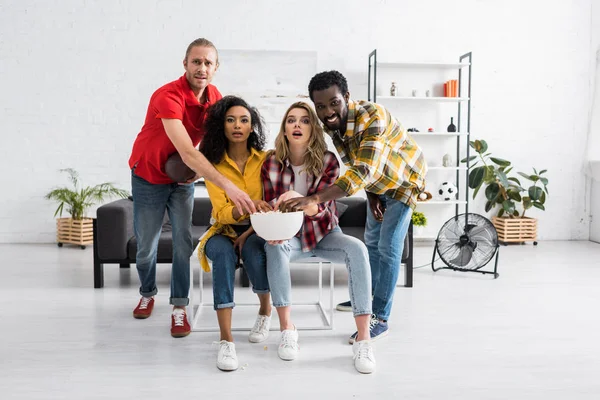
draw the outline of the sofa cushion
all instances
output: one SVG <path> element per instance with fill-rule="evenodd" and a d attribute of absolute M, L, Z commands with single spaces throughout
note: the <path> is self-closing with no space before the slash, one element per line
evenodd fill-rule
<path fill-rule="evenodd" d="M 159 260 L 172 259 L 172 231 L 162 231 L 159 240 L 157 258 Z M 192 226 L 193 248 L 196 248 L 200 238 L 208 228 L 208 226 Z M 137 244 L 136 236 L 132 236 L 127 245 L 128 256 L 130 260 L 136 260 Z"/>

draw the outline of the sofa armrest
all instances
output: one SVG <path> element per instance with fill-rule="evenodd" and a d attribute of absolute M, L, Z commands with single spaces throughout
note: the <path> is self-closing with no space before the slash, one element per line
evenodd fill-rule
<path fill-rule="evenodd" d="M 101 260 L 125 260 L 128 258 L 127 249 L 127 245 L 130 238 L 134 236 L 133 225 L 133 201 L 126 199 L 120 199 L 104 205 L 97 209 L 97 235 L 96 239 L 98 247 L 98 255 Z"/>

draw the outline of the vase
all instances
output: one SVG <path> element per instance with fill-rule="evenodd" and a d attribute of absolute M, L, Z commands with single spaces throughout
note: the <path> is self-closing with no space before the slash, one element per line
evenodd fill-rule
<path fill-rule="evenodd" d="M 453 117 L 451 117 L 451 123 L 447 128 L 447 132 L 456 132 L 456 127 L 453 122 Z"/>

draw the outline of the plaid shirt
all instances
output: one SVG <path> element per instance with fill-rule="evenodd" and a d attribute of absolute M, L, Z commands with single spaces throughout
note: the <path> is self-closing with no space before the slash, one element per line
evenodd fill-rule
<path fill-rule="evenodd" d="M 337 210 L 335 200 L 324 203 L 318 204 L 318 213 L 313 216 L 304 215 L 304 220 L 302 228 L 296 236 L 301 238 L 302 251 L 306 252 L 314 249 L 320 240 L 338 225 Z M 276 202 L 279 196 L 290 190 L 294 190 L 294 173 L 289 160 L 285 160 L 283 167 L 276 159 L 274 151 L 267 156 L 261 170 L 264 192 L 264 200 L 272 204 Z M 339 164 L 335 155 L 328 150 L 324 156 L 323 172 L 317 178 L 307 174 L 308 184 L 308 190 L 307 197 L 332 185 L 339 176 Z"/>
<path fill-rule="evenodd" d="M 414 208 L 416 207 L 416 195 L 424 190 L 427 167 L 422 151 L 415 141 L 409 136 L 404 128 L 385 108 L 378 104 L 364 101 L 348 101 L 348 120 L 346 131 L 342 137 L 339 131 L 330 131 L 325 126 L 325 131 L 331 138 L 344 164 L 349 167 L 345 174 L 334 183 L 350 195 L 363 188 L 367 191 L 377 194 L 385 194 Z"/>

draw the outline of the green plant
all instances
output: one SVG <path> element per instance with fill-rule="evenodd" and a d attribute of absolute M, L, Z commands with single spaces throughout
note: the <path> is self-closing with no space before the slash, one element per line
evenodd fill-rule
<path fill-rule="evenodd" d="M 411 218 L 414 226 L 423 226 L 423 227 L 427 225 L 427 218 L 422 212 L 414 211 Z"/>
<path fill-rule="evenodd" d="M 537 171 L 534 167 L 532 175 L 521 172 L 517 173 L 532 182 L 531 186 L 524 188 L 516 177 L 509 175 L 513 168 L 510 161 L 494 157 L 488 152 L 488 146 L 485 140 L 470 141 L 470 146 L 478 154 L 468 157 L 469 162 L 479 159 L 470 165 L 468 184 L 470 188 L 474 189 L 473 199 L 485 183 L 485 194 L 487 201 L 485 207 L 486 213 L 499 205 L 498 218 L 506 215 L 510 217 L 524 217 L 526 211 L 532 207 L 545 210 L 544 206 L 548 192 L 548 179 L 542 175 L 548 170 Z M 522 213 L 518 210 L 517 204 L 521 205 Z M 466 158 L 460 161 L 466 163 Z M 482 165 L 477 166 L 480 161 Z"/>
<path fill-rule="evenodd" d="M 79 175 L 74 169 L 69 168 L 59 170 L 62 172 L 67 172 L 70 176 L 70 180 L 72 184 L 72 188 L 65 187 L 54 189 L 44 197 L 49 200 L 56 200 L 59 204 L 53 216 L 58 214 L 61 216 L 65 206 L 67 206 L 67 211 L 73 219 L 78 220 L 84 218 L 87 208 L 106 199 L 114 196 L 124 198 L 130 194 L 127 191 L 114 187 L 112 183 L 107 182 L 91 187 L 89 186 L 80 188 L 79 181 Z"/>

